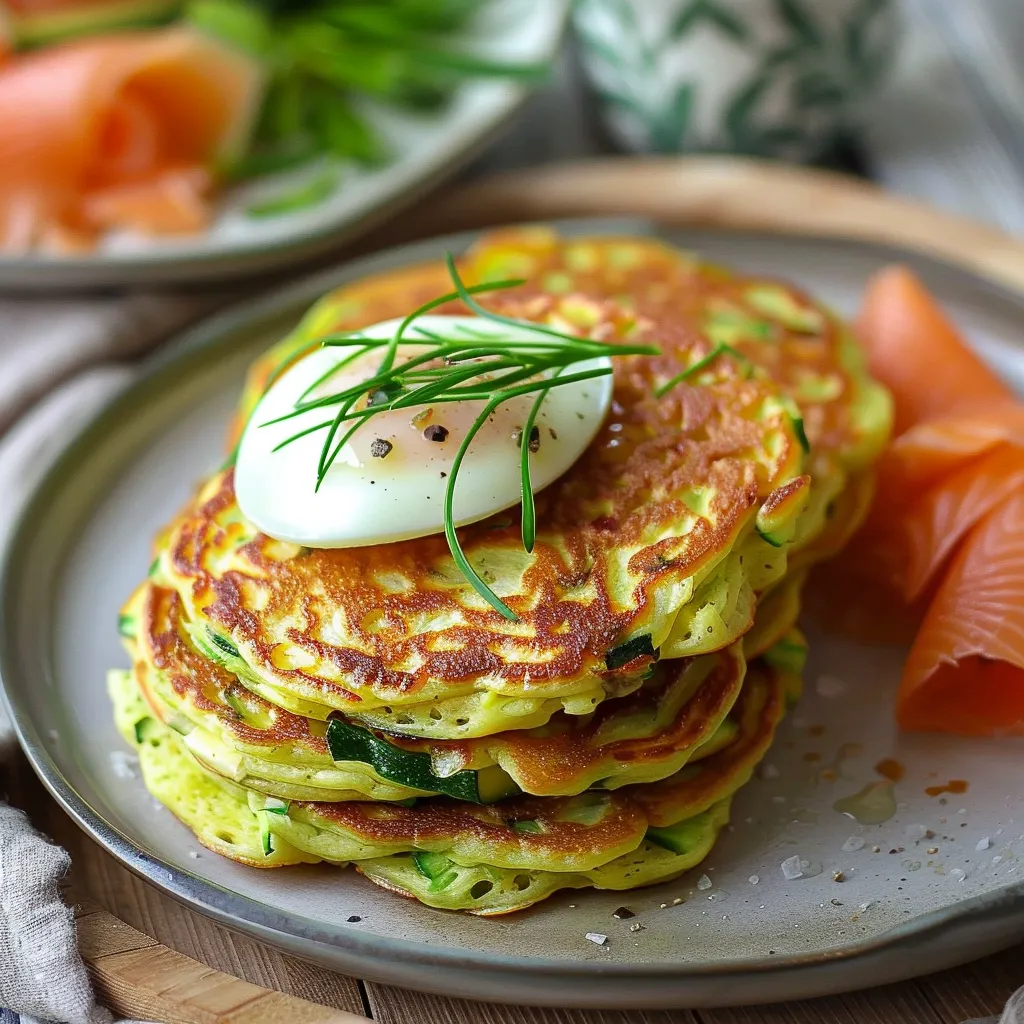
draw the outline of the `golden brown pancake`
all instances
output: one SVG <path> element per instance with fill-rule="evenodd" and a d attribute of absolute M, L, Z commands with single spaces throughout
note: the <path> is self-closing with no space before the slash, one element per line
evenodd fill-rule
<path fill-rule="evenodd" d="M 148 719 L 138 717 L 145 712 L 128 673 L 111 673 L 110 687 L 120 731 L 138 748 L 146 785 L 210 848 L 244 863 L 270 867 L 323 859 L 340 864 L 351 863 L 377 883 L 411 894 L 432 905 L 487 914 L 519 909 L 565 886 L 627 889 L 677 876 L 701 860 L 728 819 L 729 798 L 747 777 L 771 738 L 795 679 L 760 662 L 752 666 L 738 740 L 705 762 L 720 768 L 680 782 L 627 787 L 614 793 L 595 791 L 565 798 L 521 797 L 485 807 L 442 798 L 419 801 L 414 807 L 382 803 L 274 803 L 205 772 L 186 753 L 180 735 Z M 688 817 L 656 825 L 682 806 Z"/>
<path fill-rule="evenodd" d="M 171 529 L 157 575 L 182 595 L 189 620 L 209 630 L 211 643 L 238 655 L 230 666 L 248 687 L 293 712 L 323 719 L 334 708 L 369 724 L 412 735 L 457 739 L 540 724 L 559 708 L 577 715 L 637 688 L 655 656 L 682 657 L 717 650 L 735 641 L 751 625 L 754 594 L 782 578 L 786 567 L 785 543 L 767 542 L 753 532 L 758 513 L 797 521 L 808 498 L 799 423 L 772 383 L 746 360 L 726 353 L 659 399 L 654 391 L 711 352 L 713 345 L 672 318 L 638 321 L 613 301 L 545 295 L 526 287 L 490 296 L 489 305 L 507 315 L 560 325 L 600 339 L 657 343 L 661 356 L 626 356 L 616 362 L 612 411 L 592 445 L 564 476 L 536 496 L 538 538 L 532 554 L 524 552 L 516 517 L 503 514 L 459 530 L 466 556 L 519 619 L 510 623 L 485 603 L 455 566 L 443 535 L 352 549 L 305 549 L 266 538 L 248 524 L 235 502 L 230 469 L 215 475 Z"/>
<path fill-rule="evenodd" d="M 259 791 L 285 799 L 342 800 L 376 799 L 399 800 L 439 793 L 457 772 L 476 772 L 479 782 L 473 796 L 486 802 L 520 791 L 536 795 L 574 795 L 596 784 L 608 789 L 665 778 L 696 757 L 707 757 L 733 734 L 724 725 L 743 684 L 745 665 L 741 644 L 700 658 L 663 661 L 640 690 L 623 699 L 604 703 L 589 717 L 557 715 L 543 727 L 463 741 L 416 740 L 361 728 L 342 718 L 327 725 L 282 710 L 245 689 L 230 672 L 195 649 L 182 621 L 180 597 L 173 591 L 147 583 L 130 606 L 136 626 L 128 645 L 133 657 L 135 679 L 153 716 L 186 735 L 186 747 L 205 767 Z M 413 764 L 408 775 L 403 771 L 402 752 L 427 756 L 430 765 Z M 432 768 L 439 774 L 434 788 L 411 784 Z M 346 752 L 345 737 L 353 732 L 358 743 Z M 365 761 L 368 740 L 374 753 Z"/>

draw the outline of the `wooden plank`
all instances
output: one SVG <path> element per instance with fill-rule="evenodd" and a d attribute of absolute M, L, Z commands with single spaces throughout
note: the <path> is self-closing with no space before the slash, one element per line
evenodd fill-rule
<path fill-rule="evenodd" d="M 1007 1000 L 1024 981 L 1021 965 L 1024 960 L 1024 946 L 1017 946 L 997 955 L 948 971 L 923 977 L 913 983 L 930 1003 L 943 1024 L 958 1024 L 962 1021 L 1000 1014 Z"/>
<path fill-rule="evenodd" d="M 700 1010 L 699 1015 L 702 1024 L 939 1024 L 939 1018 L 925 996 L 911 985 L 894 985 L 833 997 L 770 1005 L 726 1009 Z"/>
<path fill-rule="evenodd" d="M 277 1024 L 367 1024 L 367 1018 L 269 990 L 220 972 L 171 950 L 95 906 L 83 906 L 77 917 L 79 945 L 99 1000 L 120 1016 L 154 1020 L 174 1024 Z"/>
<path fill-rule="evenodd" d="M 366 982 L 369 1005 L 376 1024 L 700 1024 L 701 1018 L 691 1011 L 682 1010 L 674 1011 L 589 1011 L 485 1004 L 428 995 Z"/>
<path fill-rule="evenodd" d="M 6 773 L 12 803 L 29 811 L 35 826 L 65 847 L 72 856 L 72 866 L 64 885 L 67 902 L 98 906 L 157 946 L 164 946 L 206 966 L 257 986 L 350 1013 L 363 1014 L 364 1004 L 358 981 L 300 960 L 232 932 L 179 905 L 129 872 L 80 831 L 45 791 L 24 760 L 17 757 Z"/>
<path fill-rule="evenodd" d="M 1024 290 L 1024 250 L 1019 241 L 999 229 L 890 194 L 867 182 L 831 172 L 763 161 L 707 156 L 681 157 L 616 157 L 545 166 L 496 175 L 473 184 L 456 186 L 371 236 L 374 245 L 479 226 L 580 216 L 645 216 L 672 224 L 863 240 L 892 245 L 941 259 L 1018 290 Z"/>

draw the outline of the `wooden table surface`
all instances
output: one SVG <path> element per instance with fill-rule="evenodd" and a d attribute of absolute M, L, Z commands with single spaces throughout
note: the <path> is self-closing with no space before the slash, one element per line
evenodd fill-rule
<path fill-rule="evenodd" d="M 1001 954 L 942 974 L 927 975 L 914 981 L 829 998 L 782 1004 L 698 1011 L 582 1011 L 482 1004 L 431 996 L 351 978 L 315 966 L 238 935 L 186 909 L 132 875 L 75 826 L 44 789 L 22 758 L 0 772 L 0 790 L 8 789 L 13 804 L 26 810 L 35 824 L 72 853 L 72 869 L 66 881 L 66 897 L 71 904 L 88 900 L 167 946 L 216 969 L 261 986 L 389 1024 L 738 1024 L 951 1024 L 999 1013 L 1008 996 L 1024 981 L 1024 947 L 1017 946 Z"/>

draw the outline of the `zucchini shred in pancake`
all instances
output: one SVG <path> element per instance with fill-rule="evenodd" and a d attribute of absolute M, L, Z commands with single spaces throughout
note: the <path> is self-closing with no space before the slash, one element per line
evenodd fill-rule
<path fill-rule="evenodd" d="M 468 560 L 517 618 L 503 618 L 469 585 L 440 535 L 357 548 L 311 549 L 267 537 L 246 520 L 235 499 L 231 466 L 214 473 L 158 539 L 149 577 L 124 606 L 120 625 L 133 669 L 111 672 L 109 685 L 120 730 L 139 751 L 146 786 L 208 846 L 236 860 L 263 866 L 319 861 L 353 865 L 372 881 L 436 907 L 493 915 L 523 908 L 562 888 L 631 888 L 673 878 L 704 859 L 798 688 L 806 646 L 794 629 L 808 567 L 840 549 L 865 515 L 872 494 L 872 464 L 888 438 L 892 414 L 887 394 L 867 375 L 857 343 L 840 319 L 791 286 L 715 268 L 653 240 L 624 238 L 562 240 L 546 227 L 494 231 L 457 262 L 468 285 L 516 277 L 525 283 L 477 296 L 488 311 L 601 341 L 657 345 L 660 354 L 616 358 L 611 412 L 590 446 L 565 474 L 536 494 L 537 541 L 531 553 L 524 551 L 516 508 L 458 530 Z M 322 336 L 400 317 L 451 289 L 440 262 L 367 278 L 327 296 L 251 369 L 231 439 L 234 444 L 270 382 Z M 466 306 L 451 301 L 435 312 L 466 315 Z"/>
<path fill-rule="evenodd" d="M 730 798 L 748 779 L 769 745 L 786 707 L 799 693 L 800 676 L 758 661 L 752 665 L 737 708 L 738 724 L 733 741 L 697 765 L 657 784 L 630 786 L 616 792 L 589 790 L 577 796 L 557 798 L 521 797 L 484 806 L 442 798 L 419 801 L 413 806 L 379 802 L 287 802 L 266 797 L 206 771 L 189 754 L 180 734 L 150 717 L 129 672 L 110 672 L 109 688 L 121 734 L 138 752 L 144 780 L 151 793 L 194 832 L 203 845 L 234 860 L 263 868 L 322 861 L 352 865 L 375 882 L 439 908 L 493 914 L 522 909 L 564 888 L 628 889 L 674 878 L 698 864 L 709 852 L 719 831 L 727 824 Z"/>

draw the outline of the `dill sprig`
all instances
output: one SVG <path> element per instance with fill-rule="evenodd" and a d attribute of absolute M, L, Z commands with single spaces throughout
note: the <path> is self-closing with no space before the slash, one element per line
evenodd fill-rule
<path fill-rule="evenodd" d="M 275 447 L 275 452 L 302 437 L 322 431 L 326 434 L 318 459 L 315 489 L 319 489 L 339 454 L 357 431 L 373 417 L 387 411 L 469 401 L 485 403 L 457 449 L 447 480 L 443 510 L 445 536 L 455 563 L 477 593 L 502 615 L 515 622 L 518 618 L 473 568 L 459 541 L 454 515 L 454 500 L 460 469 L 474 440 L 493 412 L 504 402 L 527 395 L 535 395 L 520 441 L 521 533 L 524 550 L 532 552 L 536 538 L 536 515 L 531 474 L 531 432 L 546 396 L 554 388 L 611 375 L 611 365 L 578 368 L 594 360 L 631 355 L 659 355 L 654 346 L 606 343 L 569 334 L 548 326 L 497 314 L 479 303 L 474 295 L 518 286 L 524 282 L 512 279 L 467 287 L 449 253 L 445 259 L 455 290 L 424 304 L 407 316 L 389 338 L 371 338 L 358 331 L 327 336 L 316 343 L 323 346 L 352 349 L 304 391 L 291 411 L 260 426 L 266 426 L 323 411 L 331 414 L 296 432 Z M 478 331 L 461 323 L 442 336 L 416 323 L 420 316 L 457 299 L 484 321 L 515 329 L 506 334 Z M 348 364 L 374 350 L 382 355 L 374 375 L 356 385 L 311 398 Z M 423 349 L 402 364 L 395 365 L 400 344 Z"/>

